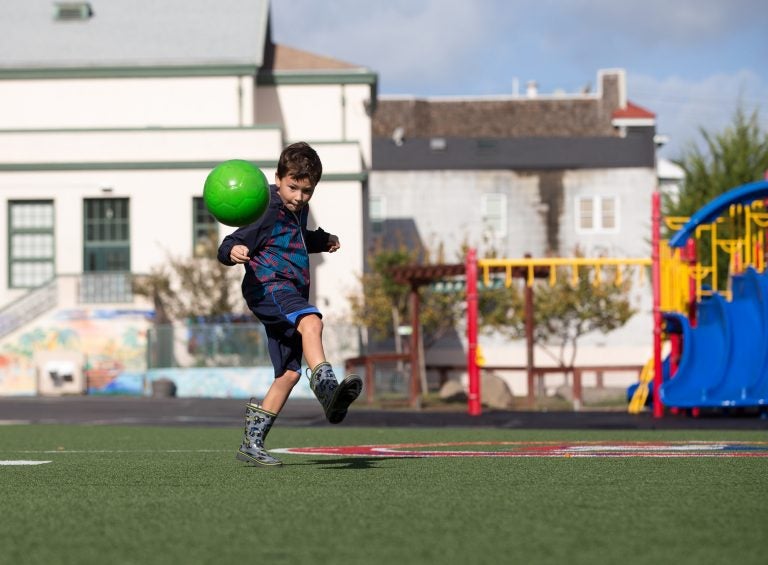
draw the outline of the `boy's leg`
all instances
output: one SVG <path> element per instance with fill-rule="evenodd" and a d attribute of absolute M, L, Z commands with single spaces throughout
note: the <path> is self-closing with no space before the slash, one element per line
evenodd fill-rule
<path fill-rule="evenodd" d="M 348 408 L 360 394 L 363 386 L 362 379 L 357 375 L 351 374 L 344 378 L 341 383 L 338 383 L 331 366 L 328 362 L 322 362 L 312 370 L 310 378 L 310 387 L 323 407 L 327 420 L 333 424 L 341 423 L 347 415 Z"/>
<path fill-rule="evenodd" d="M 279 414 L 293 389 L 300 379 L 300 373 L 296 371 L 288 370 L 283 375 L 276 377 L 269 389 L 262 402 L 262 407 L 266 410 L 274 413 Z"/>
<path fill-rule="evenodd" d="M 273 467 L 282 465 L 281 461 L 268 453 L 263 445 L 276 418 L 277 414 L 264 409 L 252 400 L 246 406 L 245 425 L 243 441 L 236 455 L 238 460 L 254 464 L 258 466 Z"/>
<path fill-rule="evenodd" d="M 282 462 L 268 453 L 265 448 L 266 438 L 274 422 L 285 403 L 292 389 L 300 378 L 300 374 L 294 371 L 286 371 L 283 375 L 275 378 L 261 405 L 256 404 L 253 399 L 246 405 L 245 428 L 243 442 L 235 458 L 239 460 L 262 466 L 280 466 Z"/>
<path fill-rule="evenodd" d="M 330 423 L 339 423 L 345 418 L 348 408 L 359 395 L 362 390 L 362 379 L 356 375 L 349 375 L 342 382 L 338 383 L 331 366 L 326 360 L 322 342 L 323 322 L 319 315 L 309 314 L 299 318 L 297 328 L 301 336 L 303 352 L 308 365 L 312 369 L 310 379 L 310 386 L 323 407 L 326 417 Z"/>

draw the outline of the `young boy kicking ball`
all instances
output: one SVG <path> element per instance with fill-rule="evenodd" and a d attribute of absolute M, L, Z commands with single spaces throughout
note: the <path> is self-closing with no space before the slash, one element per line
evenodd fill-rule
<path fill-rule="evenodd" d="M 308 302 L 310 285 L 309 253 L 337 251 L 340 247 L 339 238 L 320 229 L 307 230 L 308 204 L 322 175 L 322 164 L 315 150 L 303 141 L 285 147 L 279 159 L 269 206 L 260 219 L 226 236 L 218 249 L 218 260 L 225 265 L 243 264 L 246 268 L 241 290 L 248 306 L 265 327 L 269 353 L 275 372 L 275 378 L 260 406 L 252 400 L 246 406 L 244 439 L 236 456 L 239 460 L 263 466 L 275 466 L 283 464 L 266 451 L 264 445 L 268 433 L 294 387 L 300 380 L 302 355 L 311 369 L 310 387 L 321 404 L 329 423 L 339 423 L 345 418 L 348 408 L 362 390 L 362 378 L 351 374 L 338 384 L 331 365 L 326 360 L 322 342 L 323 321 L 320 311 Z"/>

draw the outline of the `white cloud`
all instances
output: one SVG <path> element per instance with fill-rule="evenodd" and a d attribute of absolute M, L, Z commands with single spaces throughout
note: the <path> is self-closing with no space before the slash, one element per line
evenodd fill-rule
<path fill-rule="evenodd" d="M 757 107 L 768 131 L 768 43 L 763 26 L 768 19 L 768 3 L 763 0 L 625 0 L 324 0 L 272 0 L 275 41 L 368 67 L 379 74 L 381 93 L 423 95 L 446 94 L 466 95 L 511 93 L 514 77 L 522 84 L 535 78 L 544 94 L 560 88 L 573 93 L 594 80 L 600 68 L 626 68 L 630 99 L 656 113 L 659 133 L 670 135 L 671 142 L 661 153 L 674 158 L 687 143 L 699 140 L 699 126 L 716 132 L 729 124 L 740 99 L 748 111 Z"/>
<path fill-rule="evenodd" d="M 273 2 L 273 17 L 281 24 L 274 26 L 274 40 L 371 68 L 390 84 L 441 82 L 455 78 L 456 68 L 465 66 L 477 44 L 482 41 L 482 13 L 473 7 L 473 3 L 460 0 L 398 0 L 367 2 L 340 0 L 319 3 L 315 0 L 278 0 Z"/>
<path fill-rule="evenodd" d="M 768 109 L 765 93 L 768 89 L 768 83 L 751 70 L 742 70 L 732 74 L 718 73 L 697 81 L 688 80 L 675 76 L 660 79 L 655 77 L 639 74 L 628 74 L 628 95 L 633 101 L 650 109 L 657 114 L 657 132 L 670 137 L 670 143 L 661 151 L 666 157 L 677 158 L 688 144 L 701 142 L 700 129 L 718 133 L 731 124 L 739 104 L 748 114 L 758 108 L 761 125 L 768 133 Z"/>

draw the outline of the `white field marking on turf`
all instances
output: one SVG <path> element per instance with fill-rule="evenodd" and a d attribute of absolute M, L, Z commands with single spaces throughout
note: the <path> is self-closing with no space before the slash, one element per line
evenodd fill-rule
<path fill-rule="evenodd" d="M 602 452 L 614 451 L 619 452 L 630 452 L 637 451 L 642 452 L 667 451 L 679 451 L 683 452 L 690 451 L 721 451 L 727 449 L 730 444 L 722 443 L 715 443 L 707 444 L 700 443 L 696 444 L 642 445 L 622 444 L 610 445 L 570 445 L 562 451 L 587 452 L 591 452 L 595 451 Z"/>
<path fill-rule="evenodd" d="M 52 461 L 47 461 L 25 460 L 0 460 L 0 466 L 9 466 L 32 465 L 39 465 L 43 464 L 52 463 Z"/>

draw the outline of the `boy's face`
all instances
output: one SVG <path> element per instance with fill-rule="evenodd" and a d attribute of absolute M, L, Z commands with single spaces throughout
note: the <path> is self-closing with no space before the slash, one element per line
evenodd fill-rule
<path fill-rule="evenodd" d="M 308 203 L 312 196 L 315 188 L 308 177 L 300 180 L 295 178 L 288 173 L 285 177 L 281 178 L 275 175 L 275 183 L 278 188 L 278 194 L 286 208 L 293 212 L 298 212 Z"/>

